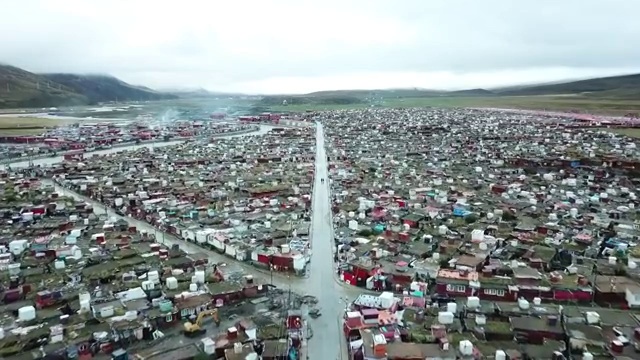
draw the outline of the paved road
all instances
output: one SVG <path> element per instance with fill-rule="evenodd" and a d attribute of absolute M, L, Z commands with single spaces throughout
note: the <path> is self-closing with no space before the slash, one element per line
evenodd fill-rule
<path fill-rule="evenodd" d="M 324 143 L 324 132 L 321 124 L 317 122 L 316 147 L 316 168 L 312 207 L 312 259 L 310 264 L 309 293 L 318 297 L 321 310 L 323 315 L 317 319 L 309 321 L 314 331 L 314 336 L 309 341 L 308 346 L 311 359 L 325 359 L 329 360 L 340 359 L 347 359 L 341 320 L 346 304 L 343 298 L 347 297 L 352 301 L 352 292 L 360 293 L 355 288 L 350 289 L 335 282 L 334 278 L 335 274 L 333 257 L 334 244 L 331 223 L 331 216 L 329 196 L 328 166 Z M 324 183 L 320 179 L 325 179 Z"/>

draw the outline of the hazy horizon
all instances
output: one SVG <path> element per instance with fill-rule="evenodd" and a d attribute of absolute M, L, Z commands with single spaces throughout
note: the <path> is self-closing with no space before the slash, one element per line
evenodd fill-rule
<path fill-rule="evenodd" d="M 255 94 L 295 94 L 329 90 L 411 88 L 454 90 L 490 88 L 627 74 L 640 72 L 640 49 L 631 45 L 640 35 L 640 25 L 635 19 L 640 3 L 614 0 L 605 3 L 593 0 L 555 2 L 548 0 L 523 0 L 515 3 L 504 0 L 429 2 L 405 0 L 401 6 L 386 0 L 353 0 L 349 2 L 280 0 L 272 3 L 248 0 L 222 4 L 192 0 L 185 0 L 172 6 L 146 0 L 120 1 L 92 0 L 24 0 L 3 4 L 3 20 L 0 24 L 0 61 L 34 72 L 97 73 L 111 75 L 130 83 L 157 89 L 205 89 L 210 91 Z"/>

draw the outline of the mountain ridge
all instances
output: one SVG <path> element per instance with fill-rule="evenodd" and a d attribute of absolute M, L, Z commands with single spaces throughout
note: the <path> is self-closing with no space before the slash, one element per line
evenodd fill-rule
<path fill-rule="evenodd" d="M 26 108 L 91 105 L 103 102 L 124 101 L 144 101 L 200 97 L 206 98 L 217 97 L 258 96 L 255 95 L 212 91 L 200 88 L 186 89 L 176 89 L 172 91 L 157 91 L 144 86 L 131 85 L 111 75 L 61 73 L 39 74 L 30 72 L 15 66 L 0 64 L 0 108 Z M 302 94 L 258 95 L 262 97 L 257 105 L 266 106 L 281 105 L 285 100 L 289 105 L 299 104 L 344 105 L 378 103 L 383 99 L 449 97 L 500 97 L 565 96 L 569 95 L 587 98 L 596 98 L 634 100 L 640 99 L 640 74 L 623 75 L 568 81 L 561 81 L 496 88 L 477 88 L 452 91 L 412 87 L 408 88 L 336 90 L 326 90 Z"/>
<path fill-rule="evenodd" d="M 615 76 L 576 80 L 549 82 L 537 84 L 517 85 L 500 88 L 479 88 L 450 91 L 444 90 L 415 88 L 393 89 L 377 89 L 331 90 L 319 91 L 298 95 L 276 95 L 263 97 L 261 104 L 265 106 L 274 105 L 285 100 L 290 104 L 325 104 L 330 101 L 337 105 L 363 103 L 376 103 L 383 99 L 406 98 L 468 97 L 493 98 L 544 96 L 565 96 L 570 95 L 587 99 L 594 98 L 624 100 L 637 100 L 640 96 L 640 74 L 628 74 Z"/>
<path fill-rule="evenodd" d="M 492 88 L 479 88 L 456 90 L 446 90 L 415 88 L 364 89 L 342 90 L 326 90 L 291 96 L 324 96 L 347 95 L 355 96 L 364 95 L 387 94 L 392 97 L 396 95 L 406 97 L 443 96 L 477 95 L 498 96 L 507 96 L 573 94 L 607 92 L 623 90 L 640 91 L 640 74 L 627 74 L 622 75 L 574 80 L 557 81 L 533 84 L 526 84 Z M 277 97 L 286 95 L 273 95 Z"/>
<path fill-rule="evenodd" d="M 173 99 L 178 97 L 175 95 L 156 91 L 143 86 L 131 85 L 110 75 L 53 73 L 47 74 L 39 74 L 30 72 L 15 66 L 0 64 L 0 108 L 23 108 L 91 105 L 103 102 L 118 101 L 141 101 Z"/>

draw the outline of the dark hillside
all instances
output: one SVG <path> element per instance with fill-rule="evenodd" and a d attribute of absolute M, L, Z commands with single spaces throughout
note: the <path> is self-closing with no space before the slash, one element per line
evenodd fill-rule
<path fill-rule="evenodd" d="M 101 75 L 52 74 L 45 74 L 44 76 L 52 81 L 62 84 L 87 97 L 90 103 L 117 101 L 144 101 L 170 99 L 176 99 L 176 95 L 157 92 L 147 88 L 134 86 L 120 80 L 114 77 Z"/>
<path fill-rule="evenodd" d="M 131 85 L 113 77 L 98 75 L 52 74 L 36 74 L 10 65 L 0 65 L 0 108 L 30 108 L 87 105 L 101 102 L 120 101 L 147 101 L 152 100 L 175 99 L 177 95 L 155 91 L 148 88 Z"/>
<path fill-rule="evenodd" d="M 5 65 L 0 65 L 0 108 L 46 107 L 65 105 L 75 105 L 87 103 L 87 98 L 68 87 L 51 80 L 43 76 L 26 71 L 16 67 Z"/>

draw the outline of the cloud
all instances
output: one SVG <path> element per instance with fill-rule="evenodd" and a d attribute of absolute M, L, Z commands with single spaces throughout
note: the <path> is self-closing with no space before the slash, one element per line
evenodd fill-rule
<path fill-rule="evenodd" d="M 271 93 L 343 88 L 381 88 L 397 86 L 437 88 L 489 87 L 498 82 L 502 85 L 622 73 L 639 69 L 640 48 L 632 46 L 640 36 L 640 23 L 635 20 L 640 4 L 634 1 L 552 0 L 464 0 L 432 1 L 404 0 L 400 3 L 384 0 L 293 0 L 216 2 L 189 0 L 167 3 L 143 0 L 26 0 L 16 1 L 2 0 L 3 20 L 0 24 L 0 61 L 40 72 L 108 73 L 130 82 L 157 87 L 202 87 L 214 90 Z"/>

